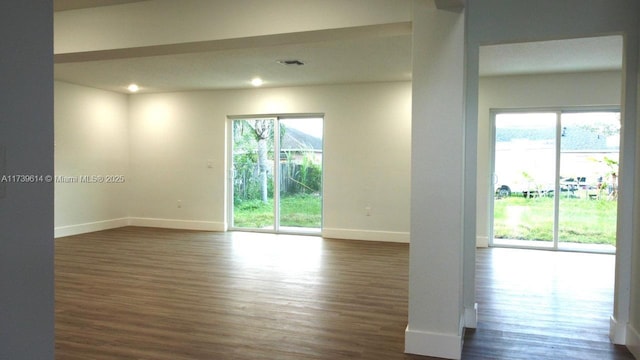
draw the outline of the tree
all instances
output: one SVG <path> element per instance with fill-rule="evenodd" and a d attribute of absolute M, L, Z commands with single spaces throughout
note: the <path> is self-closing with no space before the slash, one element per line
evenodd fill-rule
<path fill-rule="evenodd" d="M 271 119 L 252 119 L 250 120 L 238 120 L 233 122 L 234 144 L 234 148 L 238 149 L 248 154 L 257 152 L 258 183 L 260 184 L 260 198 L 262 202 L 268 203 L 268 193 L 269 163 L 268 159 L 269 149 L 273 149 L 274 135 L 274 128 L 275 122 Z M 285 127 L 280 125 L 280 138 L 284 136 Z"/>
<path fill-rule="evenodd" d="M 257 142 L 258 164 L 261 192 L 261 198 L 262 202 L 266 203 L 268 202 L 267 183 L 268 168 L 267 163 L 267 153 L 268 155 L 267 141 L 272 133 L 273 121 L 262 119 L 254 119 L 251 128 Z"/>

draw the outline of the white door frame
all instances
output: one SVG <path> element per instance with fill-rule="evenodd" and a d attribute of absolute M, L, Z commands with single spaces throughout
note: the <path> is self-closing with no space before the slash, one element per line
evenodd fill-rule
<path fill-rule="evenodd" d="M 235 227 L 233 223 L 234 205 L 233 201 L 234 195 L 234 188 L 233 183 L 234 179 L 233 166 L 233 122 L 239 120 L 264 119 L 274 120 L 275 124 L 274 128 L 279 129 L 280 120 L 312 118 L 320 118 L 324 121 L 325 115 L 320 113 L 312 113 L 308 114 L 279 114 L 257 115 L 233 115 L 227 116 L 227 123 L 228 127 L 227 136 L 227 165 L 227 196 L 226 222 L 229 226 L 226 229 L 231 230 L 272 233 L 280 233 L 306 235 L 321 235 L 324 218 L 322 209 L 321 211 L 321 225 L 317 232 L 293 231 L 282 231 L 280 227 L 280 180 L 274 181 L 274 193 L 273 197 L 274 203 L 274 223 L 272 229 L 245 228 Z M 274 150 L 280 150 L 280 136 L 274 136 Z M 274 166 L 274 179 L 280 179 L 280 166 Z M 324 187 L 324 155 L 322 158 L 322 183 Z M 274 161 L 277 155 L 279 159 L 279 151 L 274 152 Z M 324 134 L 322 135 L 323 146 L 324 148 Z M 322 197 L 322 205 L 324 202 L 324 197 Z"/>
<path fill-rule="evenodd" d="M 489 193 L 490 194 L 489 213 L 489 247 L 497 246 L 494 244 L 494 208 L 496 184 L 495 164 L 496 146 L 496 115 L 503 113 L 555 113 L 556 115 L 555 173 L 554 186 L 554 194 L 560 195 L 560 182 L 559 178 L 560 170 L 561 141 L 562 127 L 561 119 L 562 115 L 568 113 L 591 112 L 616 112 L 621 113 L 621 124 L 622 122 L 622 114 L 619 106 L 612 105 L 610 106 L 578 106 L 556 107 L 532 108 L 498 108 L 490 110 L 490 125 L 491 129 L 490 134 L 491 138 L 489 152 L 490 150 L 490 171 L 491 177 Z M 502 247 L 510 247 L 530 249 L 570 251 L 591 252 L 601 252 L 596 250 L 580 249 L 569 249 L 559 248 L 559 240 L 558 236 L 559 228 L 559 208 L 560 196 L 554 196 L 554 211 L 553 242 L 552 246 L 548 247 L 536 246 L 515 246 L 502 244 L 496 245 Z M 623 149 L 620 145 L 620 158 L 622 158 L 622 153 Z M 620 139 L 622 139 L 622 135 L 623 127 L 621 127 Z"/>

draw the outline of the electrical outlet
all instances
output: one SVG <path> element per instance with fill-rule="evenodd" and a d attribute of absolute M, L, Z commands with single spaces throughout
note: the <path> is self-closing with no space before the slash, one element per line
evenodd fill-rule
<path fill-rule="evenodd" d="M 366 216 L 371 216 L 371 207 L 367 206 L 366 208 L 365 206 L 365 212 Z"/>
<path fill-rule="evenodd" d="M 182 208 L 182 204 L 181 200 L 178 200 L 177 203 L 177 208 Z"/>

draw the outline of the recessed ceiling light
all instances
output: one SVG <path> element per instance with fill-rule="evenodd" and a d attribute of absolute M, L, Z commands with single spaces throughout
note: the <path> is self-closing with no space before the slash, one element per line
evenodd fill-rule
<path fill-rule="evenodd" d="M 140 88 L 139 87 L 137 84 L 131 84 L 127 87 L 128 91 L 129 91 L 133 93 L 138 92 Z"/>
<path fill-rule="evenodd" d="M 263 84 L 263 80 L 260 78 L 254 78 L 251 80 L 251 84 L 256 87 L 258 87 L 262 85 Z"/>
<path fill-rule="evenodd" d="M 285 60 L 277 60 L 277 63 L 287 66 L 301 66 L 306 64 L 302 61 L 297 59 L 287 59 Z"/>

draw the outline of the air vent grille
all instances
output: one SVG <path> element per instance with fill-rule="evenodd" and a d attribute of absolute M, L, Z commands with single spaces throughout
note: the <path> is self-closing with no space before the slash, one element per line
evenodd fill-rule
<path fill-rule="evenodd" d="M 287 59 L 285 60 L 278 60 L 277 63 L 278 63 L 285 66 L 302 66 L 306 64 L 302 61 L 297 59 Z"/>

